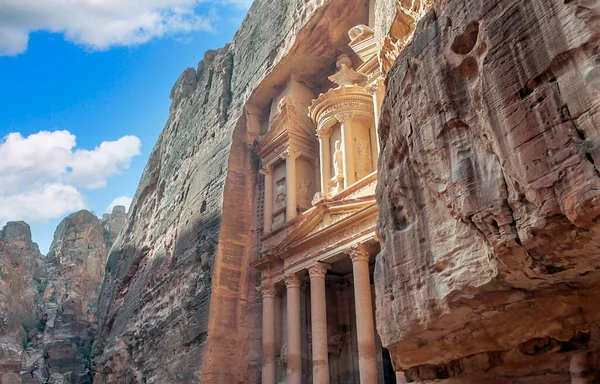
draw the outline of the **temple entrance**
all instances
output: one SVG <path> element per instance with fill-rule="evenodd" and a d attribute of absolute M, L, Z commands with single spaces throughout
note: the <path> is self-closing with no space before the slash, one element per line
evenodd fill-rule
<path fill-rule="evenodd" d="M 329 384 L 360 384 L 359 343 L 359 329 L 357 318 L 353 263 L 348 254 L 342 253 L 329 259 L 325 276 L 326 330 L 326 347 Z M 313 340 L 312 324 L 313 308 L 311 286 L 308 275 L 300 276 L 300 314 L 302 383 L 317 383 L 313 376 L 313 342 L 325 342 L 321 339 Z M 289 338 L 288 298 L 284 286 L 276 291 L 275 310 L 275 327 L 276 373 L 277 383 L 287 383 L 288 366 L 290 362 L 288 336 Z M 388 352 L 382 346 L 377 334 L 373 333 L 370 337 L 374 340 L 377 383 L 397 383 Z M 369 252 L 369 275 L 372 284 L 374 258 L 379 250 L 376 242 L 365 247 Z M 374 319 L 374 311 L 368 314 L 362 312 L 358 315 L 366 319 L 370 316 Z M 374 301 L 374 289 L 371 284 L 369 293 Z"/>

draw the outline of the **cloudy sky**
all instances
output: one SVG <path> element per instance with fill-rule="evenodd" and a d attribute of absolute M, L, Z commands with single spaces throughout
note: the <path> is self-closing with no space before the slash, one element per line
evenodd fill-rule
<path fill-rule="evenodd" d="M 72 212 L 86 208 L 100 215 L 116 204 L 129 205 L 150 152 L 168 116 L 170 88 L 185 67 L 195 67 L 206 50 L 220 47 L 230 41 L 252 1 L 248 0 L 0 0 L 0 227 L 10 220 L 24 220 L 31 225 L 34 239 L 45 254 L 52 240 L 54 230 L 62 218 Z"/>

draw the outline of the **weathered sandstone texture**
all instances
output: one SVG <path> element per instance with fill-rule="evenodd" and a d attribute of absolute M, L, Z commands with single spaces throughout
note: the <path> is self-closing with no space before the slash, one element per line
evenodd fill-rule
<path fill-rule="evenodd" d="M 389 73 L 381 121 L 378 198 L 380 205 L 378 229 L 382 245 L 375 272 L 377 325 L 382 342 L 390 351 L 396 370 L 405 371 L 408 381 L 438 380 L 453 383 L 597 383 L 600 310 L 598 295 L 600 279 L 600 179 L 596 163 L 600 164 L 600 94 L 598 88 L 598 34 L 600 2 L 593 0 L 434 0 L 432 10 L 417 24 L 413 43 L 403 48 Z M 390 9 L 404 2 L 388 0 Z"/>
<path fill-rule="evenodd" d="M 110 250 L 122 228 L 124 228 L 127 221 L 127 216 L 126 207 L 122 206 L 115 206 L 110 213 L 106 213 L 102 215 L 101 225 L 104 231 L 105 242 L 107 250 Z"/>
<path fill-rule="evenodd" d="M 188 68 L 177 81 L 171 93 L 172 102 L 170 117 L 152 153 L 133 201 L 126 228 L 117 239 L 109 257 L 99 305 L 99 336 L 94 345 L 95 383 L 133 382 L 138 383 L 255 383 L 260 381 L 260 324 L 261 302 L 254 288 L 260 283 L 248 264 L 255 257 L 256 239 L 262 229 L 262 219 L 254 215 L 258 158 L 251 153 L 254 140 L 261 132 L 260 114 L 269 107 L 270 98 L 282 91 L 274 88 L 298 68 L 299 81 L 309 81 L 316 73 L 324 79 L 335 70 L 335 59 L 348 41 L 347 30 L 359 23 L 353 15 L 364 14 L 367 4 L 358 0 L 333 0 L 282 1 L 256 0 L 232 44 L 218 50 L 207 52 L 197 69 Z M 252 97 L 257 89 L 263 90 L 260 100 Z M 247 107 L 250 99 L 255 108 Z"/>
<path fill-rule="evenodd" d="M 30 227 L 24 222 L 9 222 L 0 233 L 0 384 L 25 383 L 35 384 L 46 383 L 62 383 L 75 384 L 92 382 L 90 353 L 92 342 L 96 332 L 96 307 L 111 239 L 124 223 L 125 207 L 116 207 L 111 214 L 105 215 L 103 224 L 95 215 L 87 211 L 77 212 L 64 219 L 58 227 L 48 255 L 44 260 L 37 245 L 31 241 Z"/>
<path fill-rule="evenodd" d="M 43 258 L 36 243 L 32 242 L 30 226 L 23 222 L 9 222 L 0 232 L 0 384 L 12 384 L 21 383 L 21 359 L 25 349 L 29 349 L 28 340 L 37 337 L 41 323 L 41 315 L 37 307 L 40 297 L 44 290 L 43 281 L 45 275 Z"/>

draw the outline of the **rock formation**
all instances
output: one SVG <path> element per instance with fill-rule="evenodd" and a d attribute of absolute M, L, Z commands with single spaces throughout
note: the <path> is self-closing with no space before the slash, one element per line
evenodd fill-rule
<path fill-rule="evenodd" d="M 115 207 L 112 213 L 105 216 L 103 224 L 95 215 L 87 211 L 80 211 L 65 218 L 58 227 L 48 256 L 44 259 L 35 243 L 31 242 L 31 234 L 28 224 L 20 222 L 9 222 L 0 234 L 0 384 L 17 383 L 64 383 L 75 384 L 92 382 L 90 353 L 92 342 L 96 332 L 96 308 L 107 256 L 112 241 L 124 223 L 125 207 Z"/>
<path fill-rule="evenodd" d="M 390 350 L 395 369 L 405 371 L 408 381 L 440 380 L 447 383 L 597 383 L 600 309 L 598 302 L 600 275 L 600 230 L 599 123 L 600 97 L 598 89 L 598 2 L 581 0 L 434 0 L 432 9 L 416 26 L 413 41 L 402 48 L 388 75 L 386 97 L 381 116 L 378 198 L 380 206 L 378 229 L 382 245 L 375 272 L 377 325 L 384 346 Z M 404 2 L 390 0 L 379 3 L 381 25 L 386 7 L 393 9 Z"/>
<path fill-rule="evenodd" d="M 36 243 L 32 242 L 30 226 L 23 222 L 9 222 L 0 232 L 0 384 L 15 384 L 20 383 L 22 351 L 30 349 L 30 340 L 38 338 L 42 328 L 41 317 L 37 307 L 44 290 L 44 260 Z"/>
<path fill-rule="evenodd" d="M 126 207 L 122 206 L 115 206 L 110 213 L 103 214 L 101 222 L 102 227 L 104 231 L 105 239 L 105 243 L 107 250 L 110 250 L 121 230 L 125 225 L 127 220 L 127 216 Z"/>

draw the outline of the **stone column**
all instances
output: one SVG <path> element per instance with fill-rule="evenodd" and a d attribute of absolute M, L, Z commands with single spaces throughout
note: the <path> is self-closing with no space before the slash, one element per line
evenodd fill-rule
<path fill-rule="evenodd" d="M 377 171 L 377 165 L 379 153 L 378 142 L 377 134 L 375 126 L 371 126 L 369 130 L 370 135 L 371 149 L 372 167 L 373 171 Z"/>
<path fill-rule="evenodd" d="M 341 130 L 342 136 L 343 158 L 344 166 L 344 188 L 346 188 L 356 181 L 354 166 L 354 147 L 352 131 L 352 125 L 353 115 L 350 113 L 345 113 L 340 115 L 336 115 L 336 119 L 342 124 Z"/>
<path fill-rule="evenodd" d="M 300 288 L 301 282 L 295 274 L 291 274 L 286 277 L 285 283 L 287 290 L 287 309 L 288 331 L 287 344 L 288 342 L 287 369 L 287 384 L 302 384 L 302 378 L 301 330 L 301 319 Z"/>
<path fill-rule="evenodd" d="M 370 284 L 369 267 L 369 253 L 365 251 L 363 247 L 361 245 L 350 250 L 350 255 L 353 265 L 353 272 L 356 315 L 360 378 L 360 383 L 377 383 L 377 360 L 375 342 L 375 334 Z"/>
<path fill-rule="evenodd" d="M 404 372 L 396 372 L 396 380 L 397 384 L 407 384 L 406 378 L 405 377 Z"/>
<path fill-rule="evenodd" d="M 321 192 L 326 196 L 329 191 L 328 183 L 330 182 L 331 178 L 331 152 L 330 141 L 331 129 L 322 129 L 318 134 L 319 139 L 320 151 L 320 162 L 321 184 Z"/>
<path fill-rule="evenodd" d="M 263 313 L 262 336 L 262 384 L 276 384 L 276 363 L 275 358 L 276 354 L 275 345 L 276 340 L 275 329 L 275 299 L 276 295 L 274 286 L 270 283 L 265 282 L 259 287 L 257 287 L 257 291 L 261 292 L 263 296 Z"/>
<path fill-rule="evenodd" d="M 298 154 L 294 149 L 288 148 L 285 155 L 286 159 L 286 221 L 292 220 L 297 214 L 297 198 L 296 167 L 296 161 Z"/>
<path fill-rule="evenodd" d="M 272 167 L 269 165 L 265 165 L 261 171 L 264 176 L 264 216 L 263 233 L 266 234 L 271 232 L 272 228 L 273 202 L 273 182 Z"/>
<path fill-rule="evenodd" d="M 385 86 L 382 79 L 378 79 L 370 88 L 373 98 L 374 111 L 375 131 L 375 136 L 377 139 L 375 141 L 378 154 L 380 151 L 380 144 L 378 138 L 379 127 L 379 123 L 381 112 L 382 103 L 385 96 Z"/>
<path fill-rule="evenodd" d="M 311 312 L 312 334 L 312 353 L 313 375 L 313 382 L 316 384 L 329 384 L 328 346 L 327 333 L 326 301 L 325 280 L 325 276 L 328 268 L 327 264 L 317 262 L 314 266 L 309 269 L 311 296 Z"/>

